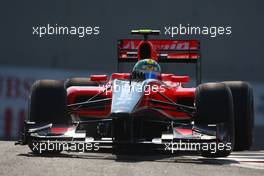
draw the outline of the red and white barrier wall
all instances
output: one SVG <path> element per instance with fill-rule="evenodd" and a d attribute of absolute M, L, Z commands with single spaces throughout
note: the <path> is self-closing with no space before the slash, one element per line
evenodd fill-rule
<path fill-rule="evenodd" d="M 10 139 L 15 138 L 19 135 L 18 134 L 21 129 L 23 122 L 27 115 L 27 110 L 28 94 L 30 86 L 34 80 L 34 79 L 29 77 L 17 76 L 10 74 L 2 74 L 1 72 L 0 77 L 0 138 L 3 139 Z"/>
<path fill-rule="evenodd" d="M 85 72 L 80 72 L 65 70 L 40 69 L 24 68 L 4 67 L 0 67 L 0 139 L 4 140 L 8 140 L 17 139 L 21 130 L 23 123 L 24 119 L 27 118 L 28 98 L 29 91 L 30 87 L 34 80 L 41 79 L 64 79 L 69 77 L 84 76 L 89 76 L 89 73 Z M 264 83 L 253 83 L 255 102 L 255 125 L 264 125 Z M 92 72 L 93 74 L 96 72 Z"/>

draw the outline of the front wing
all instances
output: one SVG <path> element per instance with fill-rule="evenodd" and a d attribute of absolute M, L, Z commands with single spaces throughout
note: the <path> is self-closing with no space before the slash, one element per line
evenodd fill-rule
<path fill-rule="evenodd" d="M 56 150 L 72 152 L 99 152 L 110 151 L 113 153 L 118 153 L 121 147 L 123 151 L 130 151 L 135 150 L 140 151 L 139 149 L 146 151 L 154 151 L 171 154 L 181 151 L 201 151 L 204 144 L 217 143 L 222 141 L 220 130 L 221 126 L 219 125 L 196 126 L 192 124 L 175 124 L 172 131 L 162 133 L 159 138 L 154 138 L 151 140 L 141 139 L 137 139 L 126 141 L 117 140 L 113 137 L 102 137 L 100 138 L 88 135 L 86 130 L 78 130 L 80 123 L 86 123 L 84 122 L 80 122 L 69 125 L 57 125 L 49 124 L 37 125 L 31 122 L 25 122 L 24 129 L 21 140 L 16 143 L 22 145 L 31 145 L 31 149 L 41 150 L 45 151 L 48 147 L 52 150 L 56 149 Z"/>

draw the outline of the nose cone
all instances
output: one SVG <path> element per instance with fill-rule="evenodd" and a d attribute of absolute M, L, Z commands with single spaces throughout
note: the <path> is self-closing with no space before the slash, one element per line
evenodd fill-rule
<path fill-rule="evenodd" d="M 118 80 L 114 80 L 113 83 L 112 97 L 111 112 L 112 115 L 121 115 L 125 114 L 127 115 L 132 113 L 135 109 L 137 105 L 141 98 L 144 94 L 142 86 L 143 84 L 139 82 L 131 82 L 131 86 L 129 82 L 130 81 Z"/>

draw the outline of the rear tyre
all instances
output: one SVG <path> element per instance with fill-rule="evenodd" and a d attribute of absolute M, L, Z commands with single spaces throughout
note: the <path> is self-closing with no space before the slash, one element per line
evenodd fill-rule
<path fill-rule="evenodd" d="M 73 86 L 96 86 L 100 85 L 96 82 L 90 80 L 90 78 L 80 77 L 78 78 L 70 78 L 66 80 L 64 84 L 65 88 L 67 88 Z"/>
<path fill-rule="evenodd" d="M 70 122 L 70 117 L 67 112 L 67 93 L 65 89 L 64 90 L 64 85 L 62 81 L 50 80 L 39 80 L 32 84 L 30 93 L 29 114 L 29 121 L 36 122 L 36 124 L 46 124 L 50 123 L 55 124 L 66 124 Z M 29 141 L 29 146 L 31 150 L 35 153 L 39 154 L 39 152 L 35 147 L 35 150 L 33 150 L 33 145 L 32 141 Z M 50 153 L 58 153 L 62 151 L 57 151 L 53 150 L 55 151 L 47 151 Z"/>
<path fill-rule="evenodd" d="M 249 83 L 240 81 L 228 81 L 226 82 L 222 82 L 224 83 L 231 89 L 233 100 L 234 105 L 235 127 L 235 134 L 236 142 L 235 140 L 234 150 L 239 151 L 245 150 L 249 150 L 252 144 L 253 139 L 254 117 L 254 107 L 253 96 L 253 92 L 252 88 Z"/>
<path fill-rule="evenodd" d="M 195 104 L 197 112 L 196 113 L 196 119 L 195 123 L 205 125 L 212 124 L 216 124 L 218 129 L 216 133 L 222 133 L 217 136 L 221 136 L 221 143 L 225 144 L 225 147 L 221 147 L 221 150 L 218 146 L 218 143 L 216 143 L 216 148 L 212 150 L 201 150 L 201 155 L 205 157 L 225 157 L 229 155 L 232 151 L 234 143 L 234 119 L 233 104 L 232 95 L 230 89 L 223 83 L 207 83 L 199 85 L 196 89 L 195 96 Z"/>

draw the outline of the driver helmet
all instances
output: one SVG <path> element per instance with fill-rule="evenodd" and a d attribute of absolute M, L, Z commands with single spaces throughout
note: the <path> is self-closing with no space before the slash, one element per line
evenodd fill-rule
<path fill-rule="evenodd" d="M 144 60 L 139 60 L 135 65 L 133 69 L 133 73 L 137 73 L 143 76 L 143 79 L 157 79 L 158 77 L 161 73 L 161 68 L 160 66 L 155 60 L 151 59 L 142 59 Z"/>

